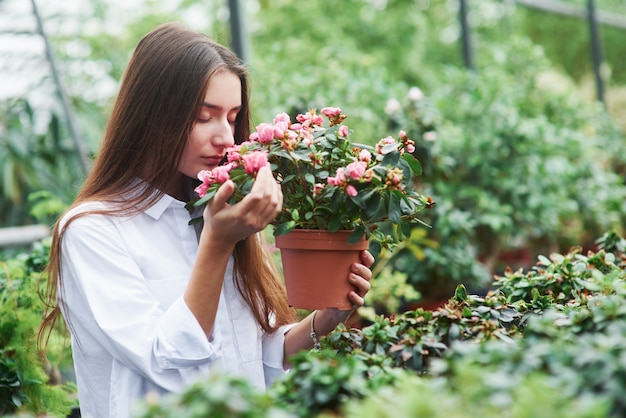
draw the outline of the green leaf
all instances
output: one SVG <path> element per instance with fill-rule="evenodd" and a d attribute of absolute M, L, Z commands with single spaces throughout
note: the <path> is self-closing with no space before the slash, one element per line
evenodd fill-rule
<path fill-rule="evenodd" d="M 278 236 L 286 234 L 289 232 L 291 232 L 294 228 L 296 224 L 294 221 L 290 221 L 279 225 L 279 226 L 274 229 L 274 236 Z"/>
<path fill-rule="evenodd" d="M 213 198 L 217 191 L 217 189 L 213 190 L 210 190 L 201 198 L 197 200 L 194 204 L 195 208 L 203 205 L 207 203 Z"/>
<path fill-rule="evenodd" d="M 467 291 L 464 285 L 462 284 L 461 284 L 457 286 L 454 294 L 454 298 L 458 301 L 466 301 L 468 298 Z"/>
<path fill-rule="evenodd" d="M 400 159 L 400 153 L 399 151 L 395 151 L 389 153 L 385 155 L 381 163 L 384 166 L 393 166 L 393 167 L 397 166 Z"/>
<path fill-rule="evenodd" d="M 397 225 L 400 222 L 402 214 L 401 203 L 401 196 L 397 193 L 392 193 L 390 197 L 390 201 L 388 210 L 388 214 L 390 221 Z"/>
<path fill-rule="evenodd" d="M 398 148 L 399 144 L 396 142 L 393 143 L 384 145 L 381 149 L 381 153 L 386 156 L 392 153 L 397 152 L 399 156 Z"/>
<path fill-rule="evenodd" d="M 329 223 L 328 224 L 328 229 L 330 232 L 334 232 L 338 231 L 341 227 L 341 221 L 340 219 L 335 217 L 336 218 L 331 219 Z"/>
<path fill-rule="evenodd" d="M 377 258 L 380 254 L 382 250 L 382 248 L 380 242 L 375 240 L 370 240 L 370 243 L 368 251 L 371 253 L 374 258 Z"/>
<path fill-rule="evenodd" d="M 399 228 L 402 233 L 404 237 L 410 237 L 411 235 L 412 226 L 410 222 L 403 220 L 401 220 L 399 224 Z"/>
<path fill-rule="evenodd" d="M 365 228 L 364 226 L 360 226 L 356 228 L 355 228 L 353 232 L 350 235 L 348 239 L 348 244 L 354 244 L 360 241 L 365 233 Z"/>
<path fill-rule="evenodd" d="M 363 209 L 367 209 L 367 196 L 359 193 L 355 196 L 349 196 L 350 201 L 354 202 L 357 206 Z"/>
<path fill-rule="evenodd" d="M 404 153 L 402 157 L 408 164 L 411 169 L 412 173 L 418 176 L 422 175 L 422 167 L 420 162 L 412 155 L 408 153 Z"/>

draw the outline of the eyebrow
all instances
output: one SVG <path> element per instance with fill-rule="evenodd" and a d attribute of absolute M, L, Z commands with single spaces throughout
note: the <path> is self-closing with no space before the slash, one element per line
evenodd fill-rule
<path fill-rule="evenodd" d="M 225 109 L 221 106 L 205 102 L 203 102 L 202 106 L 208 108 L 208 109 L 212 109 L 220 111 L 222 111 Z M 242 106 L 237 106 L 229 110 L 227 112 L 238 111 L 242 109 Z"/>

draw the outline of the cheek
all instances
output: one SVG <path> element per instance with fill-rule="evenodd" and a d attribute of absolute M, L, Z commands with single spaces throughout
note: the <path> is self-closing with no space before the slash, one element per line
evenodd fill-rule
<path fill-rule="evenodd" d="M 181 155 L 180 161 L 178 167 L 178 171 L 190 177 L 195 177 L 194 169 L 192 165 L 192 159 L 193 151 L 190 149 L 189 144 L 186 145 Z"/>
<path fill-rule="evenodd" d="M 189 135 L 187 142 L 183 151 L 183 155 L 192 155 L 202 149 L 205 145 L 207 136 L 206 129 L 203 130 L 201 125 L 196 125 L 192 130 Z"/>
<path fill-rule="evenodd" d="M 201 148 L 201 144 L 198 140 L 197 131 L 195 136 L 193 131 L 192 131 L 182 152 L 178 168 L 180 172 L 190 177 L 195 177 L 199 168 L 195 166 L 195 159 L 200 152 Z"/>

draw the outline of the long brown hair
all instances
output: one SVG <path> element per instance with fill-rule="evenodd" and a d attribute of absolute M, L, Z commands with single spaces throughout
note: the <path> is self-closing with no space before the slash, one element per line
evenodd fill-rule
<path fill-rule="evenodd" d="M 53 233 L 49 264 L 46 270 L 47 284 L 44 296 L 48 308 L 38 335 L 39 352 L 44 352 L 52 329 L 61 316 L 57 295 L 63 288 L 61 269 L 61 242 L 65 229 L 76 217 L 97 213 L 115 216 L 126 216 L 141 212 L 158 200 L 178 169 L 179 160 L 202 104 L 209 81 L 213 75 L 225 71 L 238 75 L 242 87 L 241 108 L 235 123 L 235 142 L 240 143 L 248 139 L 250 132 L 249 88 L 246 68 L 232 52 L 203 34 L 189 29 L 179 23 L 167 23 L 156 28 L 141 39 L 131 58 L 123 78 L 119 92 L 106 128 L 102 146 L 91 171 L 70 209 L 86 201 L 98 201 L 112 203 L 110 210 L 82 212 L 66 221 L 62 228 L 57 220 Z M 263 330 L 268 333 L 295 319 L 294 311 L 288 305 L 282 284 L 264 244 L 262 234 L 256 234 L 237 244 L 234 252 L 236 285 Z M 136 182 L 139 177 L 144 183 Z"/>

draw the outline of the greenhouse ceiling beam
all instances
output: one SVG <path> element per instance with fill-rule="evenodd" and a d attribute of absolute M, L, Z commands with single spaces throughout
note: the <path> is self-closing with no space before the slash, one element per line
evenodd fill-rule
<path fill-rule="evenodd" d="M 471 45 L 471 32 L 469 28 L 468 15 L 468 6 L 466 0 L 460 0 L 459 5 L 459 18 L 461 29 L 461 43 L 462 55 L 464 63 L 466 68 L 470 69 L 474 69 L 473 56 Z"/>
<path fill-rule="evenodd" d="M 596 93 L 599 101 L 604 103 L 604 82 L 601 73 L 602 61 L 603 61 L 601 49 L 602 49 L 597 20 L 597 13 L 595 9 L 595 4 L 594 0 L 587 0 L 587 12 L 590 35 L 591 49 L 593 66 L 596 85 Z"/>
<path fill-rule="evenodd" d="M 65 114 L 68 127 L 71 136 L 74 141 L 83 173 L 88 174 L 90 167 L 90 162 L 88 157 L 87 148 L 82 137 L 77 129 L 73 111 L 71 107 L 69 99 L 62 84 L 57 67 L 55 57 L 47 35 L 44 29 L 43 22 L 39 13 L 35 0 L 31 0 L 34 15 L 36 19 L 38 33 L 44 39 L 46 57 L 50 65 L 53 79 L 58 93 L 60 97 L 62 106 Z"/>
<path fill-rule="evenodd" d="M 241 5 L 239 0 L 228 0 L 230 16 L 231 47 L 242 62 L 246 62 L 248 57 L 247 50 L 246 34 L 244 27 Z"/>
<path fill-rule="evenodd" d="M 619 16 L 610 15 L 609 13 L 596 10 L 595 4 L 595 0 L 586 0 L 586 8 L 572 5 L 556 0 L 510 0 L 528 7 L 546 11 L 553 13 L 580 18 L 586 18 L 589 26 L 590 44 L 591 55 L 596 88 L 596 94 L 599 102 L 605 103 L 604 90 L 604 84 L 601 71 L 602 67 L 602 48 L 598 25 L 602 24 L 614 26 L 620 28 L 626 29 L 626 18 Z"/>
<path fill-rule="evenodd" d="M 514 3 L 533 8 L 569 16 L 581 18 L 587 18 L 588 14 L 587 10 L 583 7 L 574 5 L 556 0 L 509 0 Z M 616 15 L 617 14 L 601 11 L 597 11 L 596 16 L 597 22 L 605 25 L 617 27 L 622 29 L 626 29 L 626 16 Z"/>

